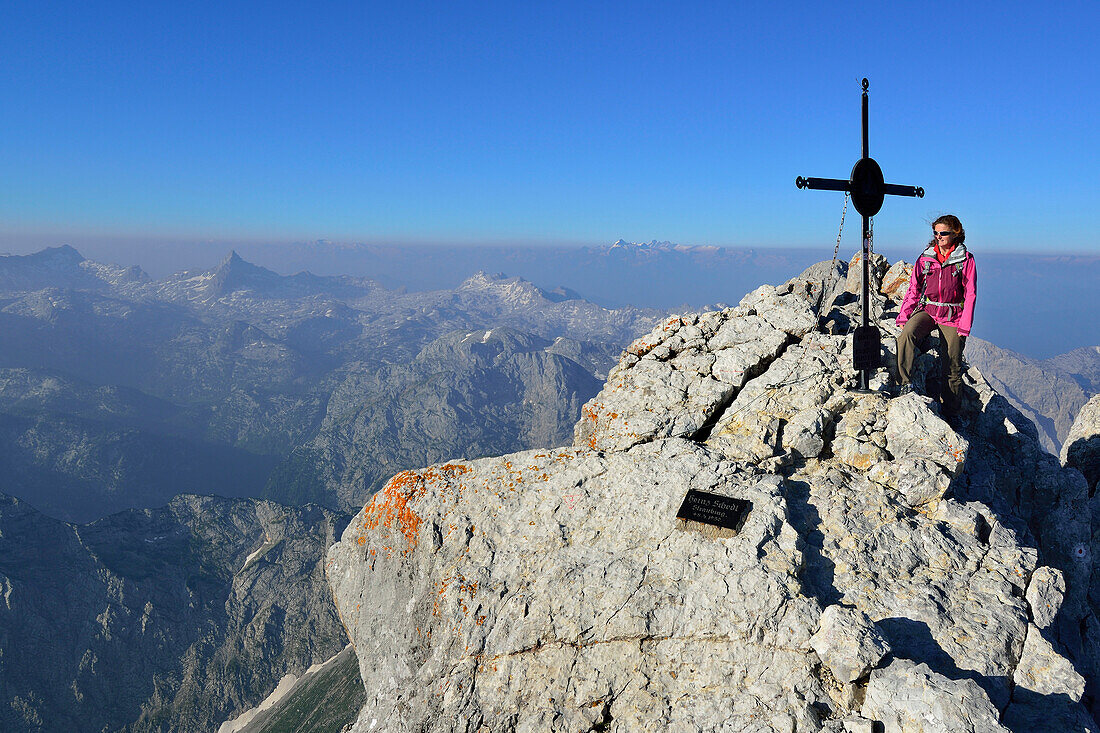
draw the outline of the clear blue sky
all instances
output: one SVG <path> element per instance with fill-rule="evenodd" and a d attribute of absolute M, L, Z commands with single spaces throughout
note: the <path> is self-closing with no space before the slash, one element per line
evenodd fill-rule
<path fill-rule="evenodd" d="M 1100 5 L 1089 3 L 845 3 L 630 3 L 420 2 L 365 3 L 51 2 L 7 2 L 0 16 L 0 249 L 17 249 L 22 237 L 138 236 L 156 238 L 385 241 L 606 243 L 618 238 L 739 246 L 816 246 L 834 239 L 843 195 L 795 189 L 797 175 L 846 178 L 859 153 L 859 79 L 870 77 L 870 148 L 890 182 L 924 186 L 925 200 L 888 198 L 875 230 L 885 246 L 921 243 L 935 214 L 955 211 L 968 228 L 968 244 L 986 250 L 1100 252 L 1100 56 L 1096 51 Z"/>

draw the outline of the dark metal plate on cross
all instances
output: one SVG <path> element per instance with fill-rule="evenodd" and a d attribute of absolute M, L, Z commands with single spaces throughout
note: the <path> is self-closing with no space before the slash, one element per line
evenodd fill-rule
<path fill-rule="evenodd" d="M 853 205 L 860 214 L 870 217 L 878 213 L 884 201 L 884 178 L 881 168 L 873 158 L 865 157 L 857 161 L 852 170 L 849 183 L 851 197 Z"/>
<path fill-rule="evenodd" d="M 858 371 L 876 370 L 881 364 L 881 335 L 879 329 L 875 326 L 861 326 L 856 328 L 853 334 L 853 366 Z"/>
<path fill-rule="evenodd" d="M 924 197 L 924 188 L 886 183 L 880 165 L 869 156 L 868 141 L 868 81 L 865 77 L 862 81 L 862 157 L 854 164 L 849 180 L 797 177 L 796 187 L 820 190 L 847 191 L 851 196 L 853 205 L 862 216 L 862 277 L 861 324 L 853 336 L 853 363 L 859 374 L 859 388 L 866 391 L 869 387 L 870 372 L 881 365 L 880 352 L 881 336 L 877 326 L 869 324 L 870 296 L 869 291 L 870 227 L 869 219 L 880 211 L 886 195 Z"/>

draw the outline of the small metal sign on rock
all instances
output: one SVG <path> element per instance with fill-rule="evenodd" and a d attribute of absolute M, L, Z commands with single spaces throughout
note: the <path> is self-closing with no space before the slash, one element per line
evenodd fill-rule
<path fill-rule="evenodd" d="M 680 529 L 698 531 L 711 538 L 733 537 L 737 534 L 752 508 L 751 501 L 691 489 L 687 493 L 677 515 L 677 524 Z"/>

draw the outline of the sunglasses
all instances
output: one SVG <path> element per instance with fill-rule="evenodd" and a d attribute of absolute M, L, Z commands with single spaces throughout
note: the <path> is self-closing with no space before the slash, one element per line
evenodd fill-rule
<path fill-rule="evenodd" d="M 937 231 L 933 230 L 934 235 L 938 237 L 946 237 L 950 236 L 955 233 L 951 231 Z"/>

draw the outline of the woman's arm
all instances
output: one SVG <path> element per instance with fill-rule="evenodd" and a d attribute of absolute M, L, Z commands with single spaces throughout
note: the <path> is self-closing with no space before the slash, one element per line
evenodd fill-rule
<path fill-rule="evenodd" d="M 971 330 L 976 297 L 976 267 L 974 257 L 970 255 L 964 265 L 963 276 L 963 288 L 964 292 L 963 307 L 957 328 L 959 336 L 968 336 Z"/>

